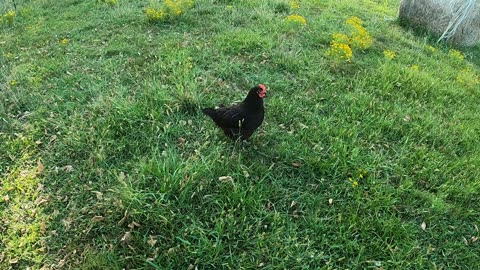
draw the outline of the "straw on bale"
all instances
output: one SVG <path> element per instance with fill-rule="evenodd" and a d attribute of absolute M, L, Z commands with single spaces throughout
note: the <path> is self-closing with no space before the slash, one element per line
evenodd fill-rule
<path fill-rule="evenodd" d="M 480 0 L 402 0 L 400 5 L 399 16 L 400 20 L 408 24 L 426 29 L 438 35 L 439 40 L 447 40 L 461 46 L 473 46 L 480 43 Z"/>

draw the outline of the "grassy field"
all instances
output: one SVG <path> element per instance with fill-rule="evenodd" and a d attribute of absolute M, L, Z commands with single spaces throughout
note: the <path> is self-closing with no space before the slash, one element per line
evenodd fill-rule
<path fill-rule="evenodd" d="M 0 48 L 0 269 L 366 269 L 477 269 L 480 258 L 480 120 L 479 47 L 458 51 L 397 25 L 398 0 L 302 0 L 296 5 L 285 0 L 198 0 L 191 6 L 161 14 L 161 5 L 146 1 L 44 0 L 18 1 L 16 14 L 9 13 L 12 1 L 1 1 Z M 259 83 L 267 85 L 266 120 L 248 143 L 230 142 L 199 109 L 203 107 L 242 100 L 249 88 Z M 363 38 L 371 37 L 372 45 L 353 49 L 350 62 L 328 53 L 334 33 L 350 35 L 355 29 L 345 21 L 353 16 L 363 19 Z M 303 16 L 289 21 L 285 19 L 294 13 Z"/>

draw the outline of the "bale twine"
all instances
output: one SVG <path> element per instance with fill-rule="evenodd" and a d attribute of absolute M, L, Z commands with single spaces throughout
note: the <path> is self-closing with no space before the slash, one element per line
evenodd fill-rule
<path fill-rule="evenodd" d="M 420 27 L 432 32 L 438 36 L 439 40 L 447 40 L 461 46 L 473 46 L 480 43 L 480 0 L 401 0 L 399 12 L 399 20 L 413 26 Z"/>

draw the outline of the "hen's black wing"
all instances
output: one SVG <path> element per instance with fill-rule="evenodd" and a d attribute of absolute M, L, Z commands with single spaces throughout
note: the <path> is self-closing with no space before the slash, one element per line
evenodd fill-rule
<path fill-rule="evenodd" d="M 235 105 L 230 107 L 222 107 L 217 109 L 207 108 L 202 110 L 205 114 L 209 115 L 212 119 L 224 132 L 227 136 L 233 138 L 243 134 L 242 130 L 246 115 L 241 105 Z"/>

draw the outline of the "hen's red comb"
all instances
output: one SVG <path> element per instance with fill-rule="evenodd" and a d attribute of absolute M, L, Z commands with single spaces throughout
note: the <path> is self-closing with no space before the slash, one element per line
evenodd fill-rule
<path fill-rule="evenodd" d="M 266 91 L 266 87 L 262 84 L 257 85 L 263 90 L 261 91 Z"/>

